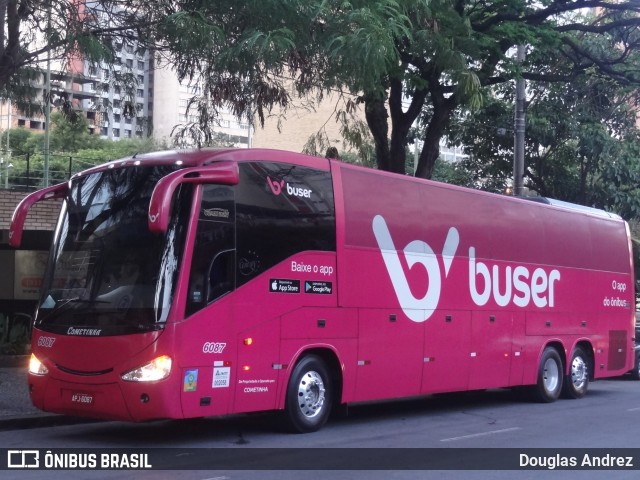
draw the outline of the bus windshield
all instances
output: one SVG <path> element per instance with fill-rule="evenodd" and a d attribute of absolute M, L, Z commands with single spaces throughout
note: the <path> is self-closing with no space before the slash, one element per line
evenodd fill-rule
<path fill-rule="evenodd" d="M 166 235 L 155 235 L 149 232 L 147 221 L 150 196 L 158 180 L 177 168 L 168 166 L 139 166 L 101 171 L 74 179 L 64 203 L 43 285 L 42 295 L 35 322 L 39 329 L 70 335 L 115 335 L 146 332 L 162 328 L 166 321 L 179 267 L 185 227 L 179 220 L 188 217 L 190 187 L 181 187 L 175 196 L 171 221 Z"/>

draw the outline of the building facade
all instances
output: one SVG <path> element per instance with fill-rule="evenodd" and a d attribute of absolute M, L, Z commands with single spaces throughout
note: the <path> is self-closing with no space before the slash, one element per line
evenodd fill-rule
<path fill-rule="evenodd" d="M 88 80 L 83 85 L 83 91 L 86 95 L 82 102 L 82 110 L 90 115 L 94 115 L 100 137 L 116 141 L 125 138 L 144 138 L 151 135 L 153 128 L 154 75 L 153 56 L 134 41 L 126 41 L 116 44 L 116 63 L 112 65 L 103 64 L 97 65 L 85 61 L 81 63 L 82 77 Z"/>
<path fill-rule="evenodd" d="M 179 131 L 197 130 L 200 121 L 199 114 L 192 101 L 202 95 L 202 84 L 196 80 L 190 81 L 180 81 L 174 70 L 165 62 L 156 60 L 154 76 L 153 116 L 153 135 L 155 139 L 160 141 L 170 147 L 187 148 L 195 146 L 197 142 L 193 137 L 187 134 L 180 136 Z M 213 130 L 219 143 L 244 148 L 252 145 L 252 130 L 248 121 L 238 119 L 227 109 L 222 109 L 218 114 Z"/>

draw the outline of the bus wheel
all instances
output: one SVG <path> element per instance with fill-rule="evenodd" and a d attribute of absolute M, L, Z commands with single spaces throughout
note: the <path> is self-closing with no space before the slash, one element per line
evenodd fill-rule
<path fill-rule="evenodd" d="M 589 383 L 589 358 L 581 347 L 578 347 L 574 350 L 571 361 L 569 374 L 565 378 L 563 389 L 563 397 L 575 399 L 583 397 L 587 391 Z"/>
<path fill-rule="evenodd" d="M 538 379 L 533 391 L 533 396 L 538 402 L 549 403 L 558 399 L 562 390 L 563 378 L 563 374 L 562 361 L 556 349 L 547 346 L 542 355 L 538 371 Z"/>
<path fill-rule="evenodd" d="M 316 431 L 325 424 L 331 412 L 333 391 L 327 368 L 324 362 L 318 357 L 314 355 L 308 355 L 298 362 L 291 375 L 286 394 L 285 413 L 288 425 L 293 432 L 306 433 Z"/>

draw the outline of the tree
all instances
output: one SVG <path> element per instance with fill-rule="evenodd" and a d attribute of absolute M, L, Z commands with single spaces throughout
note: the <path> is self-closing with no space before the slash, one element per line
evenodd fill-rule
<path fill-rule="evenodd" d="M 42 77 L 48 57 L 55 65 L 69 67 L 76 59 L 81 59 L 96 63 L 105 62 L 112 65 L 117 63 L 114 47 L 117 42 L 144 42 L 158 12 L 151 3 L 133 0 L 0 0 L 0 97 L 10 98 L 23 110 L 38 108 L 33 102 L 34 84 Z"/>
<path fill-rule="evenodd" d="M 167 15 L 159 24 L 155 39 L 172 54 L 180 77 L 202 79 L 206 87 L 200 101 L 210 107 L 212 118 L 222 105 L 230 105 L 237 116 L 252 117 L 255 112 L 261 123 L 275 105 L 286 110 L 293 96 L 322 95 L 335 90 L 346 92 L 345 111 L 350 112 L 360 103 L 375 143 L 378 168 L 404 173 L 408 138 L 416 120 L 425 127 L 416 175 L 430 178 L 437 160 L 439 140 L 447 133 L 455 111 L 480 107 L 484 88 L 506 83 L 519 76 L 535 82 L 569 82 L 592 75 L 605 76 L 627 84 L 639 85 L 636 50 L 640 45 L 640 4 L 635 0 L 606 3 L 599 0 L 546 0 L 539 2 L 524 0 L 499 0 L 483 2 L 456 0 L 394 0 L 252 1 L 239 4 L 235 0 L 191 1 L 163 3 Z M 516 44 L 528 44 L 528 61 L 521 67 L 510 53 Z M 597 6 L 601 12 L 597 17 L 592 13 Z"/>
<path fill-rule="evenodd" d="M 130 156 L 134 154 L 167 149 L 166 145 L 159 144 L 151 138 L 137 139 L 122 139 L 118 141 L 105 140 L 95 135 L 89 135 L 85 128 L 78 126 L 82 121 L 69 121 L 63 114 L 59 113 L 53 117 L 51 146 L 53 147 L 50 157 L 50 179 L 52 183 L 66 181 L 70 174 L 113 160 Z M 11 185 L 36 186 L 40 184 L 44 167 L 44 135 L 22 128 L 14 128 L 9 131 L 12 151 L 10 181 Z M 6 130 L 0 138 L 6 143 Z"/>
<path fill-rule="evenodd" d="M 635 126 L 636 113 L 631 107 L 635 102 L 636 91 L 609 78 L 592 76 L 579 79 L 571 84 L 534 84 L 529 91 L 530 99 L 527 113 L 525 187 L 541 195 L 614 211 L 628 219 L 640 216 L 640 154 L 640 133 Z M 503 193 L 512 180 L 513 138 L 510 126 L 513 121 L 513 90 L 501 87 L 474 116 L 468 116 L 452 128 L 451 139 L 464 146 L 470 157 L 458 167 L 473 176 L 475 187 Z"/>
<path fill-rule="evenodd" d="M 206 144 L 208 125 L 214 125 L 219 109 L 230 106 L 238 118 L 258 119 L 261 124 L 275 106 L 286 109 L 294 96 L 322 98 L 328 91 L 341 93 L 343 105 L 337 115 L 346 122 L 360 106 L 374 141 L 378 168 L 398 172 L 406 171 L 406 149 L 414 123 L 421 123 L 423 134 L 416 172 L 419 177 L 431 177 L 436 162 L 440 139 L 448 132 L 454 113 L 479 108 L 487 88 L 506 83 L 520 75 L 532 82 L 570 82 L 597 74 L 630 85 L 639 85 L 638 62 L 640 3 L 636 0 L 608 2 L 601 0 L 502 0 L 480 1 L 448 0 L 244 0 L 158 0 L 150 3 L 137 0 L 58 0 L 0 0 L 0 96 L 18 96 L 28 90 L 29 82 L 49 52 L 54 59 L 69 60 L 80 56 L 94 62 L 116 63 L 113 44 L 120 40 L 135 41 L 156 51 L 174 64 L 181 78 L 203 80 L 205 88 L 197 101 Z M 527 62 L 519 66 L 511 52 L 516 44 L 528 45 Z"/>
<path fill-rule="evenodd" d="M 79 150 L 93 147 L 105 142 L 100 137 L 89 133 L 89 123 L 85 117 L 80 115 L 71 119 L 61 112 L 55 112 L 51 114 L 52 133 L 50 143 L 50 147 L 51 151 L 76 152 Z"/>
<path fill-rule="evenodd" d="M 10 129 L 4 130 L 0 136 L 0 150 L 3 152 L 7 152 L 7 135 L 8 137 L 9 148 L 11 151 L 12 155 L 24 155 L 30 152 L 28 144 L 28 140 L 32 134 L 29 130 L 22 128 L 14 128 Z"/>

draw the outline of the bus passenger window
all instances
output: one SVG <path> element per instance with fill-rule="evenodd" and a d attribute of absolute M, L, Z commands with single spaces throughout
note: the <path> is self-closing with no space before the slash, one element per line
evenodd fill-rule
<path fill-rule="evenodd" d="M 233 290 L 235 277 L 235 249 L 230 249 L 219 252 L 213 259 L 209 273 L 209 279 L 207 289 L 207 304 Z"/>

